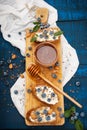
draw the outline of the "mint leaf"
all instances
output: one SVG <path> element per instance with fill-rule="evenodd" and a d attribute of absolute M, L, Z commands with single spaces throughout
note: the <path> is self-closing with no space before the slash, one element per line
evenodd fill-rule
<path fill-rule="evenodd" d="M 37 32 L 39 30 L 40 26 L 41 25 L 37 25 L 33 28 L 33 32 Z"/>
<path fill-rule="evenodd" d="M 35 42 L 37 40 L 37 36 L 36 38 L 35 36 L 31 38 L 30 42 Z"/>
<path fill-rule="evenodd" d="M 76 108 L 74 106 L 70 108 L 71 114 L 76 112 Z"/>
<path fill-rule="evenodd" d="M 67 118 L 69 118 L 71 115 L 71 111 L 69 110 L 71 109 L 67 110 L 64 112 L 64 116 Z"/>
<path fill-rule="evenodd" d="M 58 36 L 64 33 L 62 32 L 64 31 L 57 31 L 59 32 L 55 32 L 54 35 L 54 36 Z"/>
<path fill-rule="evenodd" d="M 33 24 L 38 25 L 36 24 L 40 24 L 40 22 L 33 22 Z"/>
<path fill-rule="evenodd" d="M 82 122 L 80 120 L 76 120 L 75 125 L 76 130 L 83 130 L 84 129 L 83 126 Z"/>

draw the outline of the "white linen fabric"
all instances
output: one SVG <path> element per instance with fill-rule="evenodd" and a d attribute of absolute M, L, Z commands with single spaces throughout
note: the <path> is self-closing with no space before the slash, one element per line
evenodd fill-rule
<path fill-rule="evenodd" d="M 48 22 L 51 26 L 52 27 L 57 27 L 56 22 L 58 19 L 58 17 L 57 10 L 42 0 L 17 0 L 11 1 L 13 0 L 9 0 L 3 1 L 5 0 L 0 0 L 0 19 L 1 31 L 5 40 L 9 41 L 12 45 L 20 49 L 22 55 L 25 55 L 25 29 L 33 27 L 32 21 L 36 21 L 35 16 L 35 10 L 39 7 L 45 7 L 49 9 L 49 15 Z M 63 74 L 63 86 L 70 80 L 75 73 L 78 67 L 79 63 L 77 55 L 75 49 L 72 47 L 70 45 L 64 36 L 64 35 L 61 36 L 62 52 Z M 24 111 L 25 87 L 25 77 L 23 78 L 20 77 L 12 87 L 10 91 L 12 100 L 17 109 L 22 116 L 24 117 Z M 25 72 L 24 75 L 26 75 Z"/>

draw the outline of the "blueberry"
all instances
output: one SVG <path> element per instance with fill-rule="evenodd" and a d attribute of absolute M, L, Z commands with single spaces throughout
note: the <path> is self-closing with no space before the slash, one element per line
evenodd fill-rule
<path fill-rule="evenodd" d="M 14 90 L 14 94 L 18 95 L 16 94 L 18 94 L 18 90 Z"/>
<path fill-rule="evenodd" d="M 8 35 L 9 39 L 11 36 L 9 33 Z"/>
<path fill-rule="evenodd" d="M 40 26 L 44 26 L 43 22 L 42 24 L 41 22 Z"/>
<path fill-rule="evenodd" d="M 28 53 L 25 54 L 27 55 L 25 56 L 30 57 L 30 54 Z"/>
<path fill-rule="evenodd" d="M 36 111 L 35 114 L 38 115 L 41 113 L 38 111 Z"/>
<path fill-rule="evenodd" d="M 50 35 L 54 35 L 54 31 L 50 31 L 49 35 L 50 33 Z"/>
<path fill-rule="evenodd" d="M 53 37 L 54 41 L 56 38 L 54 35 Z"/>
<path fill-rule="evenodd" d="M 56 61 L 55 66 L 59 66 L 59 63 L 57 62 Z"/>
<path fill-rule="evenodd" d="M 74 119 L 74 117 L 72 115 L 70 119 L 73 121 Z"/>
<path fill-rule="evenodd" d="M 41 18 L 39 16 L 37 19 L 38 22 L 41 22 Z"/>
<path fill-rule="evenodd" d="M 80 82 L 78 80 L 76 83 L 76 86 L 80 86 Z"/>
<path fill-rule="evenodd" d="M 51 95 L 51 97 L 55 97 L 55 93 L 52 92 Z"/>
<path fill-rule="evenodd" d="M 61 112 L 63 110 L 61 109 L 63 108 L 59 107 L 56 109 Z"/>
<path fill-rule="evenodd" d="M 30 29 L 29 32 L 32 33 L 34 31 Z"/>
<path fill-rule="evenodd" d="M 64 118 L 64 113 L 61 113 L 60 116 L 60 118 Z"/>
<path fill-rule="evenodd" d="M 79 113 L 77 112 L 74 114 L 77 116 L 79 116 Z"/>
<path fill-rule="evenodd" d="M 50 120 L 50 116 L 46 116 L 46 119 L 47 121 Z"/>
<path fill-rule="evenodd" d="M 48 39 L 48 35 L 47 35 L 43 38 Z"/>
<path fill-rule="evenodd" d="M 44 85 L 44 90 L 47 89 L 46 85 L 45 87 Z"/>
<path fill-rule="evenodd" d="M 57 78 L 57 75 L 54 73 L 51 74 L 52 78 Z"/>
<path fill-rule="evenodd" d="M 52 117 L 55 117 L 57 115 L 54 113 L 53 112 Z"/>
<path fill-rule="evenodd" d="M 75 121 L 78 117 L 76 116 L 74 116 Z"/>
<path fill-rule="evenodd" d="M 43 114 L 48 114 L 48 112 L 45 108 L 43 111 Z"/>
<path fill-rule="evenodd" d="M 32 50 L 32 47 L 30 46 L 27 48 L 30 50 Z"/>
<path fill-rule="evenodd" d="M 49 102 L 52 100 L 49 98 L 46 100 Z"/>
<path fill-rule="evenodd" d="M 38 36 L 41 38 L 43 38 L 43 35 L 41 34 Z"/>
<path fill-rule="evenodd" d="M 58 82 L 61 83 L 63 81 L 60 79 L 58 79 Z"/>
<path fill-rule="evenodd" d="M 31 89 L 27 89 L 27 92 L 30 93 L 31 93 Z"/>
<path fill-rule="evenodd" d="M 40 29 L 44 29 L 44 26 L 40 26 Z"/>
<path fill-rule="evenodd" d="M 45 28 L 47 28 L 51 25 L 49 24 L 47 24 L 46 23 Z"/>
<path fill-rule="evenodd" d="M 38 117 L 38 122 L 41 122 L 42 121 L 42 117 Z"/>
<path fill-rule="evenodd" d="M 8 73 L 7 72 L 3 72 L 3 74 L 4 76 L 8 76 Z"/>
<path fill-rule="evenodd" d="M 48 69 L 51 70 L 54 68 L 51 66 L 49 66 Z"/>
<path fill-rule="evenodd" d="M 41 96 L 43 97 L 41 98 L 46 98 L 46 94 L 44 93 L 43 92 Z"/>
<path fill-rule="evenodd" d="M 80 115 L 81 117 L 85 117 L 85 113 L 83 112 L 81 112 Z"/>
<path fill-rule="evenodd" d="M 19 32 L 17 33 L 20 35 L 23 33 Z"/>
<path fill-rule="evenodd" d="M 4 62 L 5 61 L 0 61 L 0 66 L 2 66 Z"/>
<path fill-rule="evenodd" d="M 40 92 L 42 90 L 39 88 L 35 91 Z"/>
<path fill-rule="evenodd" d="M 48 32 L 49 31 L 45 30 L 44 29 L 43 34 L 47 34 Z"/>
<path fill-rule="evenodd" d="M 8 58 L 7 63 L 10 64 L 11 62 L 10 58 L 9 60 Z"/>

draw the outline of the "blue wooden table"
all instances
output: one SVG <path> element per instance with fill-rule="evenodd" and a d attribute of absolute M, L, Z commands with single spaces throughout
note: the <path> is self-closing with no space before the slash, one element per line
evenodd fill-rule
<path fill-rule="evenodd" d="M 76 49 L 80 63 L 79 67 L 76 73 L 72 78 L 66 85 L 64 88 L 64 92 L 65 91 L 70 95 L 79 101 L 83 106 L 83 109 L 77 108 L 78 113 L 82 112 L 86 113 L 84 117 L 79 117 L 82 122 L 83 122 L 85 130 L 86 128 L 87 130 L 87 0 L 61 0 L 55 1 L 57 0 L 44 0 L 53 6 L 57 9 L 58 9 L 59 19 L 57 22 L 57 24 L 64 32 L 64 34 L 67 39 L 72 46 Z M 2 62 L 4 63 L 0 64 L 0 129 L 39 129 L 46 130 L 48 129 L 47 125 L 46 127 L 28 127 L 25 125 L 23 117 L 22 118 L 13 104 L 10 95 L 10 89 L 17 79 L 20 73 L 23 73 L 25 69 L 25 65 L 24 58 L 25 57 L 21 56 L 20 51 L 16 48 L 10 45 L 10 43 L 9 43 L 3 39 L 1 32 L 0 35 L 0 61 L 4 61 Z M 54 129 L 57 130 L 74 130 L 74 126 L 70 124 L 68 120 L 67 119 L 65 123 L 62 127 L 58 126 L 54 127 L 55 126 L 50 127 L 49 126 L 50 130 Z M 17 68 L 10 70 L 8 67 L 8 59 L 11 58 L 12 53 L 14 53 L 17 55 L 17 59 L 13 60 L 13 64 L 17 66 Z M 69 108 L 69 107 L 75 105 L 66 99 L 65 100 L 65 109 Z M 6 77 L 5 73 L 6 71 L 8 75 Z M 76 84 L 80 83 L 79 84 L 79 85 Z"/>

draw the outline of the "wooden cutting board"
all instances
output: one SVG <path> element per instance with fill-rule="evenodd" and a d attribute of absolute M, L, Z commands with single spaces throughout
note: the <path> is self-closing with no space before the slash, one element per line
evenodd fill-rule
<path fill-rule="evenodd" d="M 30 42 L 30 40 L 34 34 L 35 33 L 30 33 L 28 28 L 26 31 L 26 83 L 25 100 L 25 117 L 26 117 L 26 113 L 30 110 L 34 108 L 34 109 L 41 106 L 47 106 L 46 104 L 38 100 L 35 96 L 32 91 L 33 87 L 37 85 L 38 84 L 46 85 L 50 86 L 41 79 L 39 78 L 34 79 L 27 73 L 27 69 L 30 63 L 32 62 L 37 64 L 35 60 L 34 55 L 35 47 L 36 47 L 38 43 L 34 42 Z M 51 44 L 54 44 L 57 49 L 58 53 L 58 61 L 59 65 L 57 66 L 53 66 L 53 68 L 51 69 L 47 68 L 49 67 L 44 67 L 39 65 L 41 69 L 42 75 L 46 77 L 45 78 L 49 79 L 50 81 L 62 90 L 63 90 L 62 82 L 59 81 L 62 80 L 62 58 L 61 41 L 61 36 L 58 41 L 54 41 L 56 42 Z M 64 113 L 64 99 L 63 95 L 62 95 L 58 92 L 57 92 L 54 90 L 58 95 L 59 101 L 57 104 L 52 106 L 48 105 L 49 106 L 57 113 L 57 119 L 55 123 L 47 123 L 43 124 L 44 125 L 63 125 L 65 120 L 59 116 L 63 113 Z M 42 124 L 38 123 L 39 124 L 36 124 L 26 120 L 26 118 L 25 119 L 26 125 L 31 126 L 35 126 L 42 125 Z M 57 75 L 57 78 L 52 78 L 51 74 L 54 73 Z M 62 111 L 59 112 L 58 108 L 61 107 Z M 29 49 L 30 48 L 32 49 Z"/>

